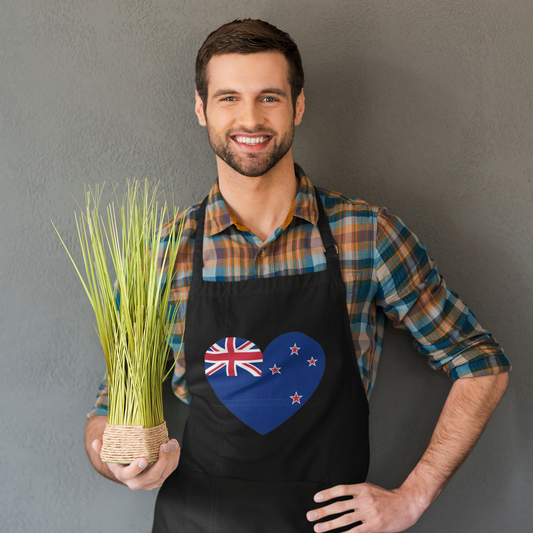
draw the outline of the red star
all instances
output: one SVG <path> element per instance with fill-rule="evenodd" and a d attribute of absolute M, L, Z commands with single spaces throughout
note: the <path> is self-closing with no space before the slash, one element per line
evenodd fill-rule
<path fill-rule="evenodd" d="M 296 342 L 293 347 L 290 348 L 291 352 L 290 356 L 291 355 L 295 354 L 298 355 L 298 351 L 300 348 L 301 347 L 297 347 Z"/>
<path fill-rule="evenodd" d="M 307 360 L 307 361 L 309 364 L 309 366 L 316 366 L 317 359 L 316 361 L 312 356 L 311 360 Z"/>
<path fill-rule="evenodd" d="M 271 372 L 272 370 L 272 375 L 275 374 L 280 374 L 281 367 L 277 367 L 276 364 L 275 364 L 273 368 L 270 368 Z"/>
<path fill-rule="evenodd" d="M 298 395 L 297 391 L 296 393 L 295 391 L 295 395 L 289 397 L 293 400 L 292 404 L 297 403 L 301 404 L 300 403 L 300 399 L 302 398 L 302 395 Z"/>

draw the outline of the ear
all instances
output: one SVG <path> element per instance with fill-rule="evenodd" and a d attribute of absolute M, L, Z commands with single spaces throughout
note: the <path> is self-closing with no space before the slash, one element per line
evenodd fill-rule
<path fill-rule="evenodd" d="M 198 118 L 199 124 L 202 126 L 206 126 L 207 124 L 205 116 L 204 107 L 204 106 L 203 102 L 198 93 L 198 91 L 195 91 L 195 112 Z"/>
<path fill-rule="evenodd" d="M 295 106 L 295 110 L 294 125 L 296 126 L 300 124 L 302 120 L 302 118 L 305 108 L 305 98 L 303 89 L 302 89 L 297 99 Z"/>

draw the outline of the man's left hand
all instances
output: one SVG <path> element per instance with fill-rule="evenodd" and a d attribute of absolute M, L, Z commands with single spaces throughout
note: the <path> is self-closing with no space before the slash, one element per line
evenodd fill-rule
<path fill-rule="evenodd" d="M 354 533 L 395 533 L 403 531 L 415 524 L 426 508 L 424 504 L 416 502 L 414 496 L 406 493 L 405 489 L 386 490 L 370 483 L 351 485 L 340 485 L 320 492 L 314 496 L 315 502 L 324 502 L 341 497 L 350 497 L 348 499 L 334 503 L 307 513 L 307 519 L 312 522 L 323 519 L 335 514 L 346 513 L 337 518 L 316 524 L 313 529 L 318 532 L 333 531 L 338 528 L 352 525 L 353 529 L 348 530 Z"/>

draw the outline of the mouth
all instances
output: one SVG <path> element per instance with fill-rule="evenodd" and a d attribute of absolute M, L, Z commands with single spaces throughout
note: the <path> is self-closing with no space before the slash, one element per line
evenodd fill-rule
<path fill-rule="evenodd" d="M 255 151 L 260 150 L 266 147 L 269 143 L 273 136 L 267 135 L 260 135 L 232 135 L 231 138 L 240 148 L 247 150 L 251 150 Z"/>

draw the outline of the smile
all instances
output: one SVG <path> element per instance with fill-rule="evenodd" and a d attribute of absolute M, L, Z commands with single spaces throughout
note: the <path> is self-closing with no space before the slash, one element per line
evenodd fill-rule
<path fill-rule="evenodd" d="M 254 145 L 261 144 L 267 141 L 271 138 L 270 136 L 252 137 L 236 136 L 231 137 L 236 141 L 243 144 L 250 145 Z"/>

